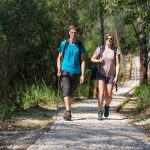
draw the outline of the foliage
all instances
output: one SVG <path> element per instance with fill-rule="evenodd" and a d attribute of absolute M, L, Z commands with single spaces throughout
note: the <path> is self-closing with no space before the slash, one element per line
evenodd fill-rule
<path fill-rule="evenodd" d="M 60 95 L 57 95 L 57 91 L 54 89 L 49 85 L 48 86 L 44 80 L 43 79 L 41 83 L 39 80 L 39 82 L 37 81 L 33 84 L 29 86 L 29 85 L 26 84 L 24 87 L 19 87 L 21 88 L 15 91 L 16 94 L 15 101 L 16 99 L 15 104 L 18 104 L 19 108 L 18 106 L 19 111 L 21 107 L 21 110 L 26 110 L 28 108 L 32 107 L 37 106 L 42 102 L 46 103 L 50 103 L 56 106 L 59 101 L 60 103 L 61 98 Z M 16 111 L 16 107 L 15 109 L 13 101 L 9 100 L 9 104 L 6 105 L 4 104 L 0 106 L 0 114 L 1 114 L 0 118 L 5 118 L 9 116 L 9 118 L 12 111 Z M 7 114 L 7 116 L 4 115 Z"/>
<path fill-rule="evenodd" d="M 46 101 L 55 102 L 55 104 L 57 99 L 56 96 L 56 91 L 51 87 L 47 85 L 46 84 L 43 80 L 42 83 L 37 82 L 32 85 L 33 86 L 28 86 L 26 85 L 24 89 L 19 89 L 21 90 L 17 91 L 17 95 L 16 99 L 20 104 L 23 108 L 29 108 L 27 107 L 38 105 L 40 101 L 44 100 Z"/>
<path fill-rule="evenodd" d="M 11 0 L 7 1 L 1 1 L 0 10 L 1 21 L 0 22 L 0 59 L 0 80 L 1 78 L 0 87 L 0 98 L 3 100 L 0 102 L 5 108 L 5 105 L 9 105 L 9 99 L 16 101 L 16 93 L 14 92 L 26 83 L 29 86 L 35 82 L 35 78 L 39 80 L 43 79 L 46 83 L 50 84 L 53 88 L 57 88 L 56 69 L 56 64 L 57 48 L 60 42 L 63 38 L 67 38 L 68 34 L 66 34 L 68 26 L 72 23 L 72 19 L 71 15 L 74 15 L 74 21 L 76 16 L 68 6 L 68 2 L 51 0 L 35 0 L 25 1 L 21 0 L 19 1 L 15 0 Z M 14 109 L 14 105 L 10 110 Z"/>
<path fill-rule="evenodd" d="M 119 0 L 115 1 L 115 0 L 110 1 L 106 0 L 105 3 L 106 4 L 105 11 L 109 14 L 114 14 L 114 12 L 120 13 L 120 10 L 124 10 L 125 14 L 124 21 L 127 23 L 125 24 L 130 24 L 132 25 L 137 37 L 138 41 L 139 48 L 140 52 L 140 62 L 141 60 L 140 69 L 140 84 L 144 84 L 147 83 L 148 80 L 147 75 L 147 60 L 148 52 L 147 54 L 149 31 L 149 13 L 150 1 L 148 0 L 142 0 L 144 1 L 138 0 L 130 0 L 132 1 Z"/>
<path fill-rule="evenodd" d="M 76 1 L 78 0 L 25 0 L 1 0 L 0 3 L 0 60 L 0 99 L 1 97 L 0 106 L 4 116 L 4 112 L 10 112 L 18 108 L 18 105 L 22 106 L 26 103 L 20 96 L 20 102 L 17 97 L 22 95 L 30 105 L 30 101 L 24 94 L 23 96 L 25 84 L 26 86 L 26 91 L 31 98 L 39 92 L 40 93 L 39 89 L 43 84 L 35 85 L 37 79 L 41 84 L 42 79 L 48 86 L 52 87 L 52 91 L 57 89 L 56 63 L 57 53 L 58 55 L 57 49 L 61 41 L 68 38 L 68 26 L 74 23 L 80 26 L 80 31 L 79 38 L 84 42 L 87 53 L 87 70 L 86 81 L 79 89 L 79 95 L 83 94 L 87 96 L 88 86 L 88 79 L 90 72 L 91 63 L 90 59 L 94 51 L 99 45 L 101 40 L 100 35 L 100 26 L 99 22 L 100 10 L 102 10 L 102 6 L 99 2 L 103 2 L 104 9 L 105 25 L 105 31 L 117 29 L 120 33 L 120 43 L 122 43 L 122 48 L 126 53 L 130 47 L 130 45 L 132 50 L 137 49 L 136 35 L 132 29 L 131 25 L 137 30 L 139 26 L 136 18 L 142 18 L 144 25 L 147 20 L 147 9 L 143 9 L 148 6 L 143 5 L 148 1 L 137 1 L 136 6 L 134 1 L 116 0 L 109 1 L 107 0 L 103 1 L 97 0 L 93 1 L 89 0 L 83 1 L 85 0 Z M 28 93 L 28 91 L 35 91 L 35 93 Z M 37 94 L 34 99 L 39 99 Z M 114 20 L 109 16 L 113 16 Z"/>
<path fill-rule="evenodd" d="M 146 108 L 149 108 L 150 106 L 150 84 L 145 85 L 147 84 L 140 86 L 139 86 L 135 88 L 134 93 L 135 95 L 139 97 L 139 102 L 138 100 L 137 107 L 139 111 L 140 111 Z"/>
<path fill-rule="evenodd" d="M 75 96 L 77 97 L 81 97 L 88 98 L 89 96 L 89 91 L 88 93 L 89 89 L 89 83 L 90 73 L 90 69 L 87 69 L 86 72 L 85 76 L 85 80 L 84 83 L 79 85 Z"/>
<path fill-rule="evenodd" d="M 137 41 L 136 35 L 133 29 L 132 25 L 125 25 L 124 27 L 124 31 L 121 38 L 122 49 L 125 54 L 129 53 L 127 52 L 133 53 L 137 53 L 139 51 L 139 47 Z"/>

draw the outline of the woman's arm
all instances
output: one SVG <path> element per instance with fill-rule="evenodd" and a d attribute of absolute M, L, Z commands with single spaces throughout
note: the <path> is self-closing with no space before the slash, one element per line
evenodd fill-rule
<path fill-rule="evenodd" d="M 98 48 L 97 48 L 94 53 L 92 57 L 91 58 L 91 62 L 96 63 L 100 63 L 104 60 L 100 57 L 99 58 L 100 55 L 97 51 Z"/>
<path fill-rule="evenodd" d="M 120 54 L 118 55 L 116 55 L 116 74 L 113 82 L 115 85 L 118 79 L 120 68 Z"/>
<path fill-rule="evenodd" d="M 120 69 L 120 55 L 117 55 L 116 58 L 116 77 L 118 77 Z"/>

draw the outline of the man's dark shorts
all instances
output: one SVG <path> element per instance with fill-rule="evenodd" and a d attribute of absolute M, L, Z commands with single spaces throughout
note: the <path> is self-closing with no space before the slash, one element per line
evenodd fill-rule
<path fill-rule="evenodd" d="M 60 86 L 61 86 L 61 90 L 63 95 L 63 97 L 69 96 L 73 97 L 76 91 L 80 80 L 80 75 L 82 74 L 72 74 L 68 72 L 64 71 L 63 70 L 62 74 Z"/>
<path fill-rule="evenodd" d="M 108 76 L 110 77 L 105 76 L 98 72 L 96 75 L 96 80 L 104 80 L 106 84 L 113 84 L 114 76 Z"/>

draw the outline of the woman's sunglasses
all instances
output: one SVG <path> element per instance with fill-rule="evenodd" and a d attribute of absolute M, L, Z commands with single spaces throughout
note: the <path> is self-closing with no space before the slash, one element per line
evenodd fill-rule
<path fill-rule="evenodd" d="M 107 36 L 106 40 L 110 39 L 108 40 L 112 41 L 112 38 L 108 38 Z"/>

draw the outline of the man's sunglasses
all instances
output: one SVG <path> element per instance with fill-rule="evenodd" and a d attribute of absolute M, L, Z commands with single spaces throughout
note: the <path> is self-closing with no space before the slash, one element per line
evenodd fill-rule
<path fill-rule="evenodd" d="M 70 31 L 72 35 L 73 34 L 77 34 L 77 32 Z"/>

